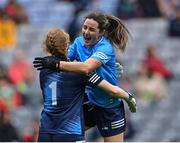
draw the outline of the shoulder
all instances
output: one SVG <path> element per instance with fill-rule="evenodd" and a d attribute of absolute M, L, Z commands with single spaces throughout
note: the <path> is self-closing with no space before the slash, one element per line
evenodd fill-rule
<path fill-rule="evenodd" d="M 77 48 L 79 48 L 83 47 L 84 43 L 83 45 L 83 38 L 84 37 L 80 36 L 76 38 L 73 43 L 69 46 L 68 53 L 71 52 L 72 52 L 72 48 L 74 53 L 75 50 L 77 50 Z"/>
<path fill-rule="evenodd" d="M 40 76 L 42 76 L 42 77 L 50 73 L 52 71 L 48 69 L 44 69 L 40 71 Z"/>
<path fill-rule="evenodd" d="M 96 46 L 96 50 L 99 50 L 103 52 L 108 52 L 109 53 L 114 52 L 114 50 L 113 46 L 107 38 L 103 36 L 99 42 L 98 42 Z"/>
<path fill-rule="evenodd" d="M 50 79 L 52 77 L 56 77 L 60 76 L 60 72 L 58 71 L 53 70 L 49 69 L 44 69 L 40 71 L 40 78 L 43 79 Z"/>
<path fill-rule="evenodd" d="M 57 71 L 46 69 L 42 70 L 40 72 L 40 78 L 41 80 L 45 80 L 46 78 L 46 80 L 57 81 L 63 81 L 65 82 L 70 81 L 79 83 L 83 81 L 82 80 L 86 77 L 84 75 L 77 73 L 71 72 L 61 71 Z"/>

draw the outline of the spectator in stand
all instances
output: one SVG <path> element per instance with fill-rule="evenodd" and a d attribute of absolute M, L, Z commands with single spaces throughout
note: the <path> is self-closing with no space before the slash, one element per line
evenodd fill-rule
<path fill-rule="evenodd" d="M 13 63 L 9 65 L 8 70 L 8 76 L 11 83 L 15 85 L 17 90 L 22 96 L 24 100 L 25 102 L 26 100 L 28 89 L 28 85 L 30 85 L 35 78 L 33 70 L 31 63 L 27 60 L 24 52 L 20 50 L 17 50 L 15 54 L 13 59 Z"/>
<path fill-rule="evenodd" d="M 9 17 L 4 11 L 4 10 L 0 8 L 0 48 L 7 48 L 14 47 L 16 43 L 16 25 Z"/>
<path fill-rule="evenodd" d="M 11 124 L 10 119 L 10 111 L 9 113 L 8 108 L 5 101 L 1 98 L 1 95 L 0 98 L 0 142 L 5 142 L 20 141 L 19 138 L 18 134 L 14 126 Z"/>
<path fill-rule="evenodd" d="M 169 35 L 175 37 L 179 37 L 180 35 L 180 5 L 176 7 L 176 11 L 174 12 L 176 12 L 175 16 L 170 19 L 169 26 Z"/>
<path fill-rule="evenodd" d="M 138 0 L 139 3 L 141 8 L 142 8 L 144 18 L 145 17 L 160 17 L 161 15 L 158 5 L 157 0 Z"/>
<path fill-rule="evenodd" d="M 6 4 L 4 9 L 6 13 L 10 16 L 10 18 L 16 22 L 16 24 L 21 24 L 28 23 L 28 17 L 23 6 L 19 3 L 18 2 L 17 0 L 9 0 L 7 4 Z"/>
<path fill-rule="evenodd" d="M 180 1 L 178 0 L 157 0 L 157 3 L 162 16 L 166 18 L 168 18 L 174 16 L 176 12 L 176 8 L 179 4 L 180 6 Z"/>
<path fill-rule="evenodd" d="M 17 50 L 15 54 L 13 59 L 13 63 L 9 66 L 8 71 L 9 77 L 11 82 L 15 84 L 24 83 L 29 84 L 27 83 L 31 83 L 34 79 L 34 75 L 32 65 L 27 59 L 25 53 L 21 50 Z"/>
<path fill-rule="evenodd" d="M 0 65 L 0 77 L 6 74 L 6 68 L 1 62 Z"/>
<path fill-rule="evenodd" d="M 138 72 L 137 78 L 134 83 L 135 90 L 138 100 L 139 104 L 146 105 L 144 106 L 151 104 L 151 103 L 155 103 L 164 98 L 167 92 L 166 91 L 166 82 L 162 76 L 162 75 L 156 72 L 153 72 L 149 66 L 145 64 L 142 64 Z"/>
<path fill-rule="evenodd" d="M 6 102 L 7 106 L 9 109 L 10 110 L 20 106 L 22 102 L 21 101 L 20 95 L 18 93 L 15 89 L 13 85 L 9 82 L 6 70 L 5 68 L 1 66 L 0 69 L 0 95 L 1 99 L 2 99 Z"/>
<path fill-rule="evenodd" d="M 119 0 L 118 3 L 117 12 L 117 16 L 122 19 L 126 19 L 138 17 L 142 16 L 142 9 L 140 8 L 140 4 L 139 6 L 138 0 Z"/>
<path fill-rule="evenodd" d="M 143 61 L 144 64 L 148 66 L 147 68 L 150 70 L 151 70 L 152 73 L 157 73 L 161 75 L 161 76 L 167 80 L 172 78 L 173 75 L 171 71 L 167 68 L 165 64 L 162 60 L 157 53 L 156 47 L 153 45 L 149 45 L 147 49 L 146 56 Z"/>

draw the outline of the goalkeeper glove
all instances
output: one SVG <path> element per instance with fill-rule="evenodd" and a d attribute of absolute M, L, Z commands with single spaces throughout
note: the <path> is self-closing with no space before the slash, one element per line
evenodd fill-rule
<path fill-rule="evenodd" d="M 54 70 L 58 70 L 57 69 L 59 70 L 60 66 L 60 58 L 56 56 L 48 56 L 44 57 L 36 57 L 33 62 L 34 67 L 38 70 L 41 70 L 46 68 Z"/>
<path fill-rule="evenodd" d="M 128 100 L 127 98 L 126 101 L 131 112 L 135 113 L 137 109 L 136 101 L 132 94 L 128 92 L 127 92 L 129 96 Z"/>
<path fill-rule="evenodd" d="M 119 78 L 122 76 L 123 72 L 123 67 L 120 63 L 116 62 L 115 64 L 116 68 L 116 77 Z"/>

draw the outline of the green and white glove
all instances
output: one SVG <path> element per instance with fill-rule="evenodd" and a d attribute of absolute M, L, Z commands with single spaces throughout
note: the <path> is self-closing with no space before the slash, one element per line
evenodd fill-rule
<path fill-rule="evenodd" d="M 116 62 L 115 64 L 116 68 L 116 76 L 117 78 L 121 78 L 121 77 L 123 73 L 123 67 L 120 63 Z"/>
<path fill-rule="evenodd" d="M 129 96 L 128 100 L 127 98 L 126 101 L 127 103 L 130 111 L 134 113 L 135 113 L 137 109 L 136 100 L 131 93 L 127 92 Z"/>

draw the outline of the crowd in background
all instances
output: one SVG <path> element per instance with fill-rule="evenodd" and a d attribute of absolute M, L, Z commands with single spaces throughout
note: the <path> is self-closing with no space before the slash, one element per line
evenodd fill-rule
<path fill-rule="evenodd" d="M 177 0 L 146 0 L 148 1 L 140 0 L 119 0 L 117 4 L 117 8 L 115 12 L 114 11 L 114 15 L 124 20 L 127 20 L 135 18 L 158 18 L 163 17 L 169 20 L 169 35 L 174 36 L 179 36 L 180 33 L 179 28 L 180 30 L 179 20 L 180 2 Z M 73 2 L 76 8 L 74 11 L 74 16 L 69 26 L 68 32 L 70 33 L 72 41 L 74 38 L 78 34 L 78 30 L 80 29 L 80 27 L 77 23 L 77 18 L 81 12 L 87 10 L 88 5 L 90 5 L 94 1 L 96 0 L 84 1 L 86 0 L 81 0 L 81 2 L 76 0 L 64 0 L 66 1 Z"/>
<path fill-rule="evenodd" d="M 30 116 L 30 123 L 25 124 L 25 126 L 19 129 L 21 122 L 29 122 L 27 121 L 17 121 L 15 115 L 21 116 L 22 120 L 24 115 L 32 114 L 24 107 L 34 106 L 33 97 L 38 96 L 39 100 L 34 102 L 41 105 L 41 99 L 40 95 L 32 95 L 34 94 L 33 89 L 37 74 L 33 69 L 31 61 L 28 60 L 28 55 L 17 49 L 13 54 L 13 58 L 10 64 L 6 65 L 0 61 L 0 141 L 35 141 L 37 137 L 38 127 L 38 115 Z M 121 80 L 120 85 L 127 90 L 132 89 L 136 96 L 139 103 L 145 106 L 154 105 L 166 96 L 167 90 L 168 82 L 174 78 L 173 72 L 168 67 L 163 59 L 159 55 L 156 45 L 150 44 L 152 45 L 147 45 L 147 50 L 144 54 L 144 58 L 138 68 L 138 70 L 133 80 L 124 72 L 120 80 Z M 116 12 L 112 13 L 125 21 L 132 19 L 139 19 L 158 18 L 162 17 L 168 20 L 168 36 L 172 37 L 176 37 L 180 36 L 180 0 L 119 0 L 118 3 Z M 29 14 L 24 6 L 17 0 L 6 0 L 0 7 L 0 50 L 12 49 L 15 47 L 18 37 L 16 30 L 23 25 L 31 25 L 29 18 Z M 86 11 L 91 4 L 97 0 L 55 0 L 60 2 L 65 1 L 68 3 L 73 3 L 74 7 L 75 7 L 72 19 L 67 24 L 67 30 L 70 35 L 72 41 L 78 35 L 81 27 L 78 22 L 78 18 L 82 12 Z M 128 122 L 128 126 L 126 134 L 126 138 L 133 138 L 135 131 L 129 115 Z M 88 137 L 90 141 L 97 141 L 94 139 L 98 139 L 99 135 L 95 129 Z M 121 59 L 118 61 L 122 62 Z"/>
<path fill-rule="evenodd" d="M 179 36 L 180 34 L 179 28 L 180 26 L 179 21 L 180 5 L 178 0 L 149 0 L 145 1 L 141 0 L 118 0 L 117 2 L 117 6 L 116 6 L 113 14 L 118 17 L 124 20 L 128 20 L 134 18 L 158 18 L 162 17 L 166 18 L 169 22 L 169 35 L 172 36 Z M 6 0 L 4 5 L 0 7 L 0 47 L 12 47 L 16 42 L 16 26 L 18 26 L 22 24 L 28 24 L 29 22 L 29 18 L 28 13 L 25 7 L 17 0 Z M 71 18 L 70 22 L 66 24 L 68 25 L 67 30 L 70 35 L 72 40 L 79 34 L 80 28 L 81 27 L 78 22 L 78 18 L 82 12 L 83 12 L 89 9 L 89 7 L 93 6 L 93 4 L 97 0 L 88 0 L 90 1 L 82 0 L 57 0 L 60 2 L 64 1 L 68 3 L 72 3 L 74 7 L 72 19 Z M 6 34 L 3 33 L 5 32 Z"/>

